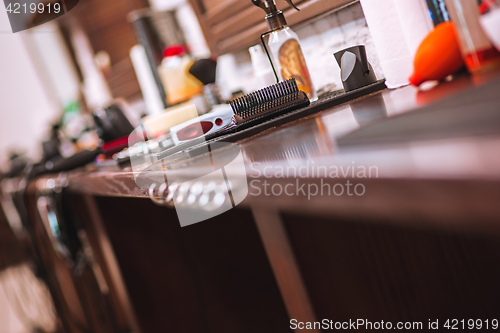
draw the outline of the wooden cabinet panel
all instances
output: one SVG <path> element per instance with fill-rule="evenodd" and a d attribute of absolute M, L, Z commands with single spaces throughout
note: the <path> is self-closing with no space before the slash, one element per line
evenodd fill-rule
<path fill-rule="evenodd" d="M 220 55 L 228 52 L 240 50 L 258 43 L 260 35 L 268 30 L 267 25 L 264 20 L 265 14 L 263 10 L 253 5 L 250 0 L 189 0 L 198 18 L 208 44 L 213 54 Z M 301 11 L 296 11 L 283 0 L 277 0 L 277 6 L 284 12 L 288 22 L 292 26 L 321 15 L 354 1 L 350 0 L 308 0 L 310 1 L 299 0 L 293 1 Z"/>
<path fill-rule="evenodd" d="M 140 87 L 135 74 L 129 55 L 130 49 L 139 42 L 138 41 L 132 25 L 127 19 L 127 15 L 134 10 L 145 8 L 148 4 L 147 0 L 130 0 L 126 1 L 106 0 L 87 0 L 82 2 L 71 12 L 70 17 L 78 22 L 85 32 L 94 51 L 94 52 L 105 51 L 109 54 L 111 62 L 111 70 L 109 74 L 106 78 L 112 94 L 116 98 L 124 98 L 130 100 L 135 99 L 141 95 Z"/>

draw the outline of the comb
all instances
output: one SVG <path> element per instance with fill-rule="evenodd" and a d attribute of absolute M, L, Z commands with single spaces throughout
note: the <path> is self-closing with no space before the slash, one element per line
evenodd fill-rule
<path fill-rule="evenodd" d="M 250 125 L 251 123 L 260 122 L 272 117 L 310 105 L 310 101 L 305 93 L 299 90 L 296 82 L 293 78 L 246 95 L 229 102 L 234 112 L 234 119 L 237 125 Z"/>

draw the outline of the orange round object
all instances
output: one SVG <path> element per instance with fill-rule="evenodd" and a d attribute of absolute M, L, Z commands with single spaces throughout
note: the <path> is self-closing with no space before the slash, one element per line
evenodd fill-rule
<path fill-rule="evenodd" d="M 408 82 L 417 87 L 424 82 L 431 80 L 440 80 L 458 71 L 465 65 L 461 54 L 459 42 L 454 23 L 452 22 L 445 22 L 436 26 L 421 43 L 416 53 L 414 61 L 414 71 Z"/>

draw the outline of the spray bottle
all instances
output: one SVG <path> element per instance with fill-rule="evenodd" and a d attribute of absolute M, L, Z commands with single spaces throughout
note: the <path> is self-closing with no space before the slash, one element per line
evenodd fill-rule
<path fill-rule="evenodd" d="M 274 0 L 252 0 L 253 4 L 263 9 L 267 14 L 265 18 L 270 30 L 269 35 L 268 46 L 273 57 L 274 66 L 280 79 L 285 80 L 292 78 L 296 80 L 299 90 L 304 91 L 311 100 L 317 100 L 317 95 L 313 85 L 302 50 L 300 46 L 298 36 L 287 24 L 286 20 L 282 11 L 277 9 L 276 5 Z M 286 0 L 294 9 L 299 10 L 290 0 Z"/>

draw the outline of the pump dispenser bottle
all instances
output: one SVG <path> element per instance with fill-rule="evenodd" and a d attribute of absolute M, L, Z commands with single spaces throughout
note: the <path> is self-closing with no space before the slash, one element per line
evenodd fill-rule
<path fill-rule="evenodd" d="M 317 95 L 312 82 L 303 53 L 300 46 L 298 36 L 287 24 L 286 20 L 282 11 L 278 10 L 274 0 L 252 0 L 253 4 L 263 9 L 266 13 L 266 20 L 270 30 L 268 43 L 273 59 L 274 66 L 276 70 L 280 80 L 286 80 L 291 78 L 295 78 L 299 89 L 307 94 L 310 100 L 317 100 Z M 297 10 L 299 10 L 290 0 L 286 0 L 289 4 Z"/>

